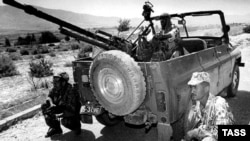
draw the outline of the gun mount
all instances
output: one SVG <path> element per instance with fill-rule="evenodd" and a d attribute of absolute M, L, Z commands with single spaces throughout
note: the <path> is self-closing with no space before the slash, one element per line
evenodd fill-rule
<path fill-rule="evenodd" d="M 41 11 L 37 9 L 31 5 L 28 5 L 22 4 L 14 0 L 3 0 L 3 3 L 7 4 L 14 7 L 24 10 L 27 13 L 46 20 L 58 25 L 59 25 L 59 29 L 61 33 L 70 36 L 79 40 L 99 47 L 105 50 L 119 50 L 125 52 L 135 59 L 136 60 L 143 61 L 147 61 L 143 59 L 147 58 L 149 57 L 143 57 L 144 47 L 140 47 L 143 46 L 141 41 L 143 36 L 147 35 L 152 29 L 152 33 L 155 34 L 154 24 L 153 24 L 152 20 L 157 20 L 158 17 L 151 17 L 151 13 L 154 12 L 152 8 L 153 8 L 153 5 L 148 1 L 144 3 L 142 17 L 143 15 L 144 19 L 126 39 L 116 36 L 114 36 L 104 31 L 98 30 L 94 33 L 77 26 L 50 15 Z M 148 21 L 149 23 L 147 27 L 140 33 L 137 39 L 136 38 L 134 42 L 128 40 L 133 33 L 139 28 L 144 21 Z"/>

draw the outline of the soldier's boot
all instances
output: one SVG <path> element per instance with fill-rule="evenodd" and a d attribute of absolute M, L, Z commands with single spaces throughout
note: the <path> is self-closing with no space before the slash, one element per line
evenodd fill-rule
<path fill-rule="evenodd" d="M 62 134 L 62 129 L 60 128 L 49 128 L 49 129 L 46 135 L 45 134 L 45 138 L 53 136 L 53 135 Z"/>

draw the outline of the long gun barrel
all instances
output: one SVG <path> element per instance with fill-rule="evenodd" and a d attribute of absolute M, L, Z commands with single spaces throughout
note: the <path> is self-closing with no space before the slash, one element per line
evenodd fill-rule
<path fill-rule="evenodd" d="M 73 37 L 83 41 L 100 47 L 106 50 L 115 49 L 119 49 L 123 50 L 120 45 L 121 44 L 117 44 L 117 42 L 103 37 L 79 27 L 67 22 L 50 15 L 38 10 L 39 9 L 37 9 L 30 5 L 26 5 L 19 3 L 14 0 L 3 0 L 3 3 L 7 4 L 12 6 L 23 10 L 27 13 L 46 20 L 56 24 L 60 26 L 60 29 L 62 33 Z M 125 43 L 130 44 L 130 46 L 134 46 L 127 41 L 128 40 L 124 40 Z M 77 33 L 74 33 L 65 29 L 65 28 L 69 29 Z M 105 34 L 103 30 L 101 33 L 105 35 L 109 35 L 111 35 L 107 33 Z M 118 38 L 120 40 L 122 39 L 118 37 L 115 38 L 117 39 Z M 79 33 L 80 35 L 76 34 Z M 83 35 L 85 36 L 80 36 Z M 86 36 L 88 37 L 83 37 Z"/>

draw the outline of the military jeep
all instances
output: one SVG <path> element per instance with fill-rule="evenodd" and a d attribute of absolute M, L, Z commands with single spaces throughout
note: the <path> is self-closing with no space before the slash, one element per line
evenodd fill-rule
<path fill-rule="evenodd" d="M 144 20 L 148 23 L 139 35 L 133 42 L 110 34 L 103 31 L 97 31 L 94 33 L 42 12 L 32 6 L 20 4 L 14 0 L 3 0 L 3 2 L 23 10 L 27 13 L 49 21 L 59 25 L 61 33 L 65 34 L 103 49 L 102 51 L 93 51 L 94 56 L 76 60 L 73 63 L 73 73 L 75 85 L 78 89 L 80 94 L 81 108 L 80 112 L 82 122 L 87 123 L 91 123 L 93 114 L 100 123 L 111 127 L 121 121 L 134 125 L 144 125 L 148 128 L 155 124 L 158 130 L 158 141 L 174 140 L 178 140 L 182 139 L 186 131 L 186 120 L 188 108 L 190 104 L 190 88 L 187 84 L 193 72 L 201 71 L 205 71 L 209 73 L 211 77 L 211 93 L 216 95 L 226 91 L 228 97 L 236 96 L 239 83 L 239 66 L 245 66 L 241 61 L 241 54 L 240 50 L 230 44 L 228 32 L 230 31 L 230 27 L 226 24 L 223 11 L 204 11 L 174 14 L 170 14 L 172 23 L 179 28 L 180 34 L 180 38 L 177 46 L 187 51 L 174 58 L 163 59 L 159 56 L 158 61 L 151 59 L 155 45 L 147 46 L 153 40 L 147 37 L 154 37 L 160 31 L 158 22 L 167 17 L 162 15 L 151 17 L 152 10 L 153 5 L 149 2 L 145 2 L 142 14 L 144 18 L 143 22 L 137 27 L 135 31 L 141 27 Z"/>
<path fill-rule="evenodd" d="M 180 29 L 181 35 L 180 45 L 188 51 L 188 53 L 172 59 L 157 62 L 149 61 L 136 61 L 130 55 L 118 50 L 114 50 L 104 51 L 100 53 L 93 58 L 81 59 L 73 62 L 74 80 L 78 85 L 80 92 L 83 107 L 81 111 L 83 113 L 94 114 L 99 122 L 105 125 L 110 126 L 114 125 L 122 118 L 127 123 L 135 125 L 147 125 L 157 124 L 158 132 L 158 141 L 169 140 L 172 136 L 174 140 L 179 140 L 184 137 L 185 129 L 186 112 L 190 103 L 190 89 L 187 83 L 193 72 L 201 71 L 205 71 L 209 73 L 211 77 L 211 93 L 215 95 L 226 92 L 228 97 L 236 96 L 239 83 L 239 67 L 244 65 L 241 61 L 241 52 L 230 44 L 228 32 L 230 31 L 230 27 L 225 22 L 223 11 L 200 11 L 198 12 L 193 12 L 177 14 L 170 14 L 173 23 L 177 23 Z"/>

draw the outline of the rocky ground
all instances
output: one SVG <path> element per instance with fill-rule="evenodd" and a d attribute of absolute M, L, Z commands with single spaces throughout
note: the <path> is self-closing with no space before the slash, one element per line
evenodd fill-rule
<path fill-rule="evenodd" d="M 156 140 L 156 129 L 154 128 L 146 135 L 144 128 L 137 129 L 126 126 L 122 123 L 114 127 L 105 127 L 94 120 L 94 125 L 82 124 L 82 133 L 80 136 L 76 136 L 71 132 L 63 127 L 64 134 L 50 138 L 43 138 L 48 128 L 45 124 L 42 116 L 39 114 L 34 117 L 20 122 L 7 130 L 0 133 L 0 139 L 4 141 L 10 141 L 14 140 L 23 141 L 31 141 L 36 140 L 41 141 L 58 140 L 69 141 L 73 140 L 90 141 L 129 141 L 139 141 L 144 140 L 149 141 Z M 243 34 L 231 37 L 231 41 L 241 49 L 242 53 L 242 60 L 245 64 L 245 67 L 241 68 L 240 69 L 241 76 L 238 94 L 235 98 L 227 99 L 229 103 L 232 108 L 237 124 L 247 124 L 250 120 L 250 101 L 250 81 L 249 77 L 250 71 L 250 34 Z"/>

